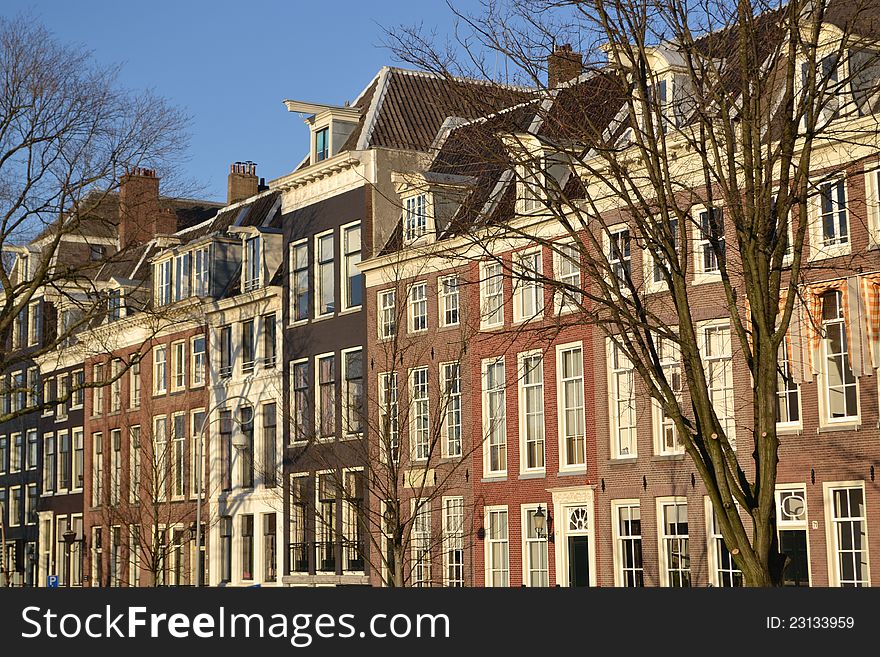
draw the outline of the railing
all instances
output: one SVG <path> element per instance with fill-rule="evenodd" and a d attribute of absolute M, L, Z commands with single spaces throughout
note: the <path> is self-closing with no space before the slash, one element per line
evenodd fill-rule
<path fill-rule="evenodd" d="M 352 571 L 364 571 L 364 543 L 361 541 L 346 541 L 343 545 L 345 570 Z"/>
<path fill-rule="evenodd" d="M 337 543 L 333 541 L 315 542 L 316 552 L 316 570 L 323 572 L 336 572 L 336 547 Z"/>
<path fill-rule="evenodd" d="M 291 573 L 309 573 L 309 556 L 308 543 L 292 543 L 290 546 L 289 560 L 290 566 Z"/>

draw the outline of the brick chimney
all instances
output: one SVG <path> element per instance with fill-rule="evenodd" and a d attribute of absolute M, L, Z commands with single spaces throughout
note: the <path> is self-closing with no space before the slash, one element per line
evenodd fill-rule
<path fill-rule="evenodd" d="M 230 165 L 230 172 L 228 178 L 228 194 L 227 203 L 230 204 L 243 200 L 258 193 L 259 189 L 259 183 L 256 173 L 256 163 L 249 161 L 244 162 L 236 162 Z"/>
<path fill-rule="evenodd" d="M 159 205 L 159 179 L 156 175 L 155 170 L 137 167 L 122 175 L 119 197 L 119 239 L 121 247 L 145 243 L 158 234 L 166 234 L 175 232 L 177 228 L 177 217 L 170 209 L 161 209 Z"/>
<path fill-rule="evenodd" d="M 564 44 L 559 46 L 555 46 L 553 51 L 548 58 L 548 87 L 553 88 L 557 87 L 561 84 L 572 80 L 583 72 L 583 61 L 582 54 L 573 52 L 571 44 Z"/>

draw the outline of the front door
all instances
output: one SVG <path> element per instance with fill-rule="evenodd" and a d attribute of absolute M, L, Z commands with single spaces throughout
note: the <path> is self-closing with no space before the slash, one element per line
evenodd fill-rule
<path fill-rule="evenodd" d="M 568 542 L 569 587 L 586 587 L 590 586 L 588 536 L 582 535 L 569 536 Z"/>

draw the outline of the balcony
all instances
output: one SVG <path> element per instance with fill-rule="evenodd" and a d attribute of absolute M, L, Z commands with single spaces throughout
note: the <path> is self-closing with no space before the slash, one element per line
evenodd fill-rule
<path fill-rule="evenodd" d="M 291 573 L 309 573 L 309 556 L 308 543 L 292 543 L 290 546 L 289 560 Z"/>
<path fill-rule="evenodd" d="M 315 542 L 316 552 L 316 569 L 321 572 L 336 572 L 336 547 L 337 543 L 332 541 Z"/>
<path fill-rule="evenodd" d="M 345 570 L 350 571 L 364 571 L 364 543 L 361 541 L 346 541 L 343 545 Z"/>

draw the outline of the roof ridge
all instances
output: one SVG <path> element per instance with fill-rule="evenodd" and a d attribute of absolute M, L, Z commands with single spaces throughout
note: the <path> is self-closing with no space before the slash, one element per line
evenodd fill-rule
<path fill-rule="evenodd" d="M 392 68 L 384 65 L 373 79 L 377 81 L 377 88 L 374 92 L 365 119 L 364 127 L 356 145 L 356 150 L 366 150 L 377 120 L 382 103 L 389 87 L 388 82 Z"/>
<path fill-rule="evenodd" d="M 503 83 L 465 76 L 449 75 L 442 75 L 431 71 L 427 71 L 416 69 L 410 69 L 393 66 L 386 66 L 385 68 L 398 73 L 409 75 L 432 78 L 439 80 L 450 80 L 472 84 L 491 86 L 522 91 L 537 91 L 536 87 Z"/>

